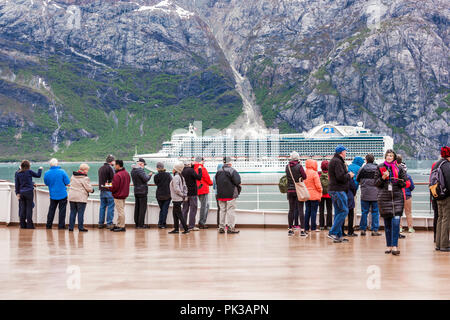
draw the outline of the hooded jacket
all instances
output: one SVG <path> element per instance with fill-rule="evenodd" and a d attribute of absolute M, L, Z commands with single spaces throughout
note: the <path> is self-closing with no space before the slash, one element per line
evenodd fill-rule
<path fill-rule="evenodd" d="M 330 193 L 330 191 L 343 192 L 347 192 L 348 188 L 349 188 L 348 183 L 350 179 L 350 176 L 347 169 L 344 159 L 340 155 L 336 153 L 330 161 L 328 169 L 329 177 L 329 185 L 328 189 Z"/>
<path fill-rule="evenodd" d="M 173 179 L 170 182 L 169 186 L 170 190 L 170 195 L 173 202 L 179 202 L 184 201 L 188 194 L 188 189 L 186 185 L 184 177 L 179 172 L 175 172 Z"/>
<path fill-rule="evenodd" d="M 399 171 L 398 176 L 399 179 L 394 179 L 391 169 L 387 167 L 383 162 L 382 164 L 378 165 L 375 174 L 375 183 L 378 188 L 378 193 L 377 198 L 379 210 L 382 217 L 387 218 L 395 216 L 402 216 L 404 207 L 404 198 L 402 188 L 406 187 L 406 173 L 402 168 L 398 168 Z M 382 175 L 381 170 L 389 170 L 389 178 L 385 180 L 382 179 Z M 392 191 L 387 190 L 390 182 L 392 185 Z"/>
<path fill-rule="evenodd" d="M 367 163 L 359 170 L 357 175 L 356 180 L 359 184 L 361 188 L 361 201 L 377 201 L 378 189 L 375 183 L 375 173 L 377 170 L 377 164 L 373 163 Z"/>
<path fill-rule="evenodd" d="M 134 193 L 135 197 L 146 197 L 148 194 L 148 183 L 151 178 L 151 175 L 146 174 L 144 169 L 141 167 L 137 165 L 132 165 L 131 175 L 134 187 Z"/>
<path fill-rule="evenodd" d="M 296 191 L 295 187 L 294 182 L 292 178 L 293 175 L 295 182 L 299 182 L 300 178 L 304 179 L 303 180 L 303 181 L 307 179 L 307 175 L 303 168 L 303 167 L 298 160 L 291 160 L 286 167 L 285 170 L 288 183 L 288 192 L 292 192 L 295 193 Z M 291 173 L 292 171 L 292 176 L 291 175 L 290 171 Z M 291 170 L 288 169 L 290 168 Z"/>
<path fill-rule="evenodd" d="M 91 184 L 90 179 L 87 175 L 79 172 L 74 172 L 70 180 L 70 186 L 68 195 L 68 199 L 70 202 L 74 202 L 87 203 L 88 198 L 90 193 L 95 192 Z"/>
<path fill-rule="evenodd" d="M 316 201 L 321 200 L 322 196 L 322 187 L 317 169 L 318 169 L 318 165 L 317 161 L 311 159 L 307 159 L 305 164 L 306 170 L 306 174 L 307 178 L 304 182 L 309 192 L 310 196 L 310 201 Z"/>
<path fill-rule="evenodd" d="M 111 191 L 114 198 L 115 199 L 125 199 L 128 197 L 129 193 L 130 181 L 130 177 L 129 173 L 125 170 L 125 168 L 120 169 L 122 170 L 117 171 L 113 178 Z"/>
<path fill-rule="evenodd" d="M 210 186 L 214 185 L 207 170 L 203 165 L 199 164 L 194 164 L 194 169 L 197 174 L 199 173 L 199 167 L 201 167 L 202 177 L 200 181 L 197 181 L 198 195 L 208 194 L 209 192 L 209 186 Z"/>
<path fill-rule="evenodd" d="M 364 163 L 364 159 L 361 157 L 355 157 L 352 163 L 348 167 L 348 171 L 354 173 L 354 175 L 353 179 L 355 183 L 356 189 L 358 189 L 359 185 L 359 184 L 356 179 L 357 174 L 360 169 Z"/>

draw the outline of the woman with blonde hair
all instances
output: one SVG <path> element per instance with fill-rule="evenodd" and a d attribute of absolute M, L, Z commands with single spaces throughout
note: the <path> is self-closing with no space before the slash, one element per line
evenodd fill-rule
<path fill-rule="evenodd" d="M 84 163 L 80 165 L 80 166 L 78 171 L 74 172 L 71 178 L 68 199 L 70 203 L 70 214 L 69 231 L 73 231 L 75 223 L 76 216 L 78 215 L 78 228 L 80 232 L 87 232 L 88 230 L 84 228 L 84 214 L 86 207 L 89 194 L 94 192 L 94 190 L 87 175 L 90 168 L 88 164 Z"/>

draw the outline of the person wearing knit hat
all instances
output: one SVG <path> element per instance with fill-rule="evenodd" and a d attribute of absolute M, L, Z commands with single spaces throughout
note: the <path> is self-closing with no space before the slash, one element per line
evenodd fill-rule
<path fill-rule="evenodd" d="M 181 162 L 177 162 L 173 167 L 173 178 L 169 185 L 170 193 L 173 204 L 172 214 L 173 212 L 174 229 L 168 233 L 171 234 L 179 234 L 179 223 L 181 223 L 184 229 L 183 235 L 189 233 L 188 227 L 185 219 L 182 213 L 181 204 L 182 206 L 183 201 L 187 198 L 188 192 L 185 180 L 182 174 L 185 165 Z"/>
<path fill-rule="evenodd" d="M 300 157 L 298 153 L 299 152 L 293 151 L 290 153 L 289 160 L 294 160 L 292 161 L 299 160 Z"/>
<path fill-rule="evenodd" d="M 319 206 L 319 224 L 320 230 L 328 230 L 332 225 L 332 201 L 330 196 L 328 193 L 329 178 L 328 177 L 328 167 L 329 163 L 326 159 L 321 164 L 321 172 L 319 172 L 320 181 L 322 186 L 323 194 Z M 326 218 L 326 222 L 325 219 L 325 207 L 327 212 Z"/>
<path fill-rule="evenodd" d="M 441 148 L 441 158 L 434 167 L 434 170 L 441 170 L 443 176 L 443 180 L 444 185 L 440 186 L 444 192 L 445 196 L 441 198 L 437 198 L 438 212 L 438 216 L 436 230 L 436 249 L 445 252 L 450 252 L 449 240 L 450 220 L 450 149 L 447 145 Z"/>

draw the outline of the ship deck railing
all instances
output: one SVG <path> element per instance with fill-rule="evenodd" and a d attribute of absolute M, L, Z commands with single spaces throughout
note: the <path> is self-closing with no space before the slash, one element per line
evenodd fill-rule
<path fill-rule="evenodd" d="M 288 202 L 285 195 L 278 192 L 278 183 L 242 183 L 242 192 L 237 201 L 237 220 L 239 225 L 243 225 L 264 227 L 275 226 L 282 227 L 287 225 Z M 433 226 L 433 214 L 427 190 L 427 182 L 416 182 L 416 189 L 413 193 L 413 223 L 415 227 L 424 228 L 429 228 Z M 2 206 L 0 213 L 0 224 L 18 224 L 19 220 L 18 213 L 18 202 L 15 194 L 14 183 L 0 179 L 0 202 Z M 33 217 L 34 223 L 45 224 L 50 202 L 48 189 L 44 185 L 38 184 L 35 190 Z M 99 194 L 93 195 L 88 200 L 85 216 L 85 225 L 97 225 L 100 205 Z M 155 184 L 150 184 L 148 208 L 145 224 L 157 225 L 159 217 L 159 207 L 154 196 L 156 188 Z M 134 205 L 133 190 L 130 190 L 130 195 L 125 204 L 126 223 L 134 226 Z M 211 187 L 209 199 L 210 206 L 207 224 L 215 225 L 217 221 L 217 210 L 214 192 Z M 356 217 L 353 224 L 358 225 L 360 218 L 360 204 L 358 191 L 356 203 Z M 172 223 L 172 215 L 170 208 L 167 220 L 168 225 Z M 66 218 L 68 223 L 70 210 L 67 209 Z M 319 211 L 316 218 L 319 222 Z M 383 219 L 379 219 L 381 226 Z M 95 183 L 93 187 L 99 187 Z"/>

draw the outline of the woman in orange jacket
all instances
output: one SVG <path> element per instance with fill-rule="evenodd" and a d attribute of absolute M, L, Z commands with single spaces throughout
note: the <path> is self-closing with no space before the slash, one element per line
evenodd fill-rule
<path fill-rule="evenodd" d="M 305 224 L 305 230 L 309 231 L 310 221 L 311 219 L 311 231 L 321 231 L 317 227 L 316 222 L 317 212 L 320 201 L 322 197 L 322 187 L 319 176 L 318 171 L 318 165 L 317 161 L 311 159 L 307 159 L 305 164 L 306 168 L 306 172 L 307 178 L 304 182 L 308 190 L 310 195 L 310 200 L 306 201 Z"/>

